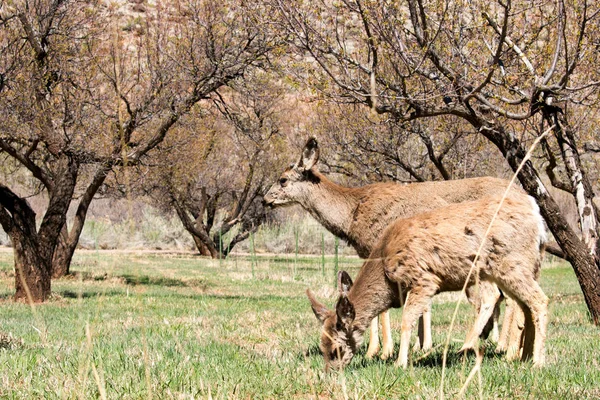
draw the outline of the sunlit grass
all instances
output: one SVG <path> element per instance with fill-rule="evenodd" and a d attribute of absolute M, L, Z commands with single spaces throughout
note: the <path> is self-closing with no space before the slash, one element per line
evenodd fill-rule
<path fill-rule="evenodd" d="M 327 304 L 332 305 L 335 298 L 332 256 L 327 256 L 325 275 L 321 274 L 321 257 L 299 257 L 294 274 L 294 254 L 258 258 L 253 279 L 249 256 L 220 261 L 184 255 L 118 254 L 94 251 L 77 254 L 73 267 L 74 275 L 54 282 L 52 301 L 36 307 L 36 318 L 29 305 L 12 303 L 12 253 L 3 251 L 0 255 L 0 307 L 2 318 L 0 345 L 0 398 L 99 398 L 103 392 L 110 398 L 285 398 L 433 398 L 437 396 L 441 374 L 442 347 L 437 347 L 430 355 L 412 354 L 413 365 L 405 371 L 396 369 L 392 361 L 366 360 L 363 351 L 343 373 L 325 374 L 318 348 L 318 325 L 303 293 L 308 286 Z M 508 362 L 493 352 L 493 345 L 487 343 L 482 372 L 483 398 L 596 398 L 600 396 L 600 334 L 588 321 L 586 308 L 573 272 L 566 264 L 546 264 L 542 272 L 542 286 L 550 298 L 550 322 L 547 346 L 547 367 L 534 371 L 528 363 Z M 445 385 L 448 399 L 457 394 L 474 363 L 474 355 L 464 356 L 455 354 L 475 313 L 469 305 L 462 305 L 452 342 Z M 454 308 L 456 295 L 446 295 L 435 300 L 433 310 L 434 344 L 442 344 Z M 340 269 L 347 269 L 354 277 L 361 263 L 357 258 L 347 257 L 340 260 Z M 397 347 L 401 310 L 393 310 L 392 321 Z M 479 390 L 476 378 L 467 391 L 467 398 L 478 397 Z"/>

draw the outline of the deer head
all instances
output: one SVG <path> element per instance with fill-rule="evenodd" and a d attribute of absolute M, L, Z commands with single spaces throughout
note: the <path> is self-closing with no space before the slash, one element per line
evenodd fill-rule
<path fill-rule="evenodd" d="M 309 138 L 303 150 L 299 161 L 286 169 L 277 182 L 272 186 L 264 197 L 265 205 L 272 207 L 290 205 L 297 203 L 309 192 L 310 186 L 315 184 L 318 179 L 311 173 L 311 169 L 315 166 L 319 158 L 319 149 L 318 144 L 315 138 Z"/>
<path fill-rule="evenodd" d="M 336 304 L 335 311 L 330 311 L 321 303 L 317 300 L 309 289 L 306 292 L 311 304 L 312 310 L 317 318 L 322 324 L 322 328 L 320 344 L 320 349 L 324 357 L 326 371 L 331 368 L 340 369 L 349 364 L 353 357 L 360 343 L 360 339 L 357 339 L 353 328 L 353 323 L 355 316 L 355 311 L 354 307 L 348 298 L 348 293 L 352 285 L 352 280 L 346 271 L 340 271 L 338 274 L 338 286 L 340 294 Z"/>

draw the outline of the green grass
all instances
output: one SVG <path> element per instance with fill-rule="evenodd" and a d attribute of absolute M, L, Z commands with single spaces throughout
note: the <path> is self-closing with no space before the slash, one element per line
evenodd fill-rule
<path fill-rule="evenodd" d="M 93 398 L 123 399 L 256 398 L 403 398 L 430 399 L 438 395 L 441 372 L 442 349 L 438 346 L 430 355 L 413 354 L 413 365 L 405 371 L 394 368 L 393 361 L 365 360 L 364 349 L 343 373 L 324 374 L 322 358 L 318 351 L 319 326 L 303 293 L 308 286 L 330 306 L 336 297 L 333 288 L 333 257 L 327 256 L 326 277 L 321 276 L 321 257 L 300 257 L 293 277 L 294 255 L 259 257 L 253 280 L 249 257 L 232 258 L 221 263 L 200 257 L 93 252 L 77 253 L 73 266 L 74 276 L 53 282 L 53 299 L 34 308 L 11 300 L 13 282 L 12 253 L 1 251 L 0 257 L 0 398 L 16 399 Z M 550 320 L 547 347 L 547 367 L 535 371 L 528 363 L 508 362 L 493 353 L 493 346 L 487 342 L 481 377 L 483 398 L 497 399 L 514 398 L 600 398 L 600 334 L 590 323 L 579 287 L 571 269 L 563 264 L 547 264 L 542 272 L 542 286 L 550 298 Z M 455 354 L 475 313 L 463 303 L 452 339 L 445 385 L 447 398 L 455 398 L 475 362 L 472 354 L 465 357 Z M 436 299 L 433 310 L 434 344 L 443 343 L 455 305 L 453 295 Z M 340 269 L 348 269 L 353 277 L 361 264 L 356 258 L 340 257 Z M 401 310 L 393 310 L 392 319 L 397 350 Z M 479 385 L 476 377 L 467 391 L 467 398 L 479 397 Z"/>

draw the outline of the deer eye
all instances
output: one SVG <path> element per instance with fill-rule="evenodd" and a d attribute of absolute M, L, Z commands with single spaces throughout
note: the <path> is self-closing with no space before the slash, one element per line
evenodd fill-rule
<path fill-rule="evenodd" d="M 288 181 L 288 179 L 286 178 L 280 178 L 279 182 L 282 187 L 285 187 Z"/>

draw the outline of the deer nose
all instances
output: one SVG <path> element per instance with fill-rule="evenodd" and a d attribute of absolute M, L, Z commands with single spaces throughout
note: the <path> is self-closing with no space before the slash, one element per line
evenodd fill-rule
<path fill-rule="evenodd" d="M 263 207 L 270 208 L 274 208 L 275 206 L 275 198 L 269 193 L 268 193 L 263 196 L 262 203 Z"/>

